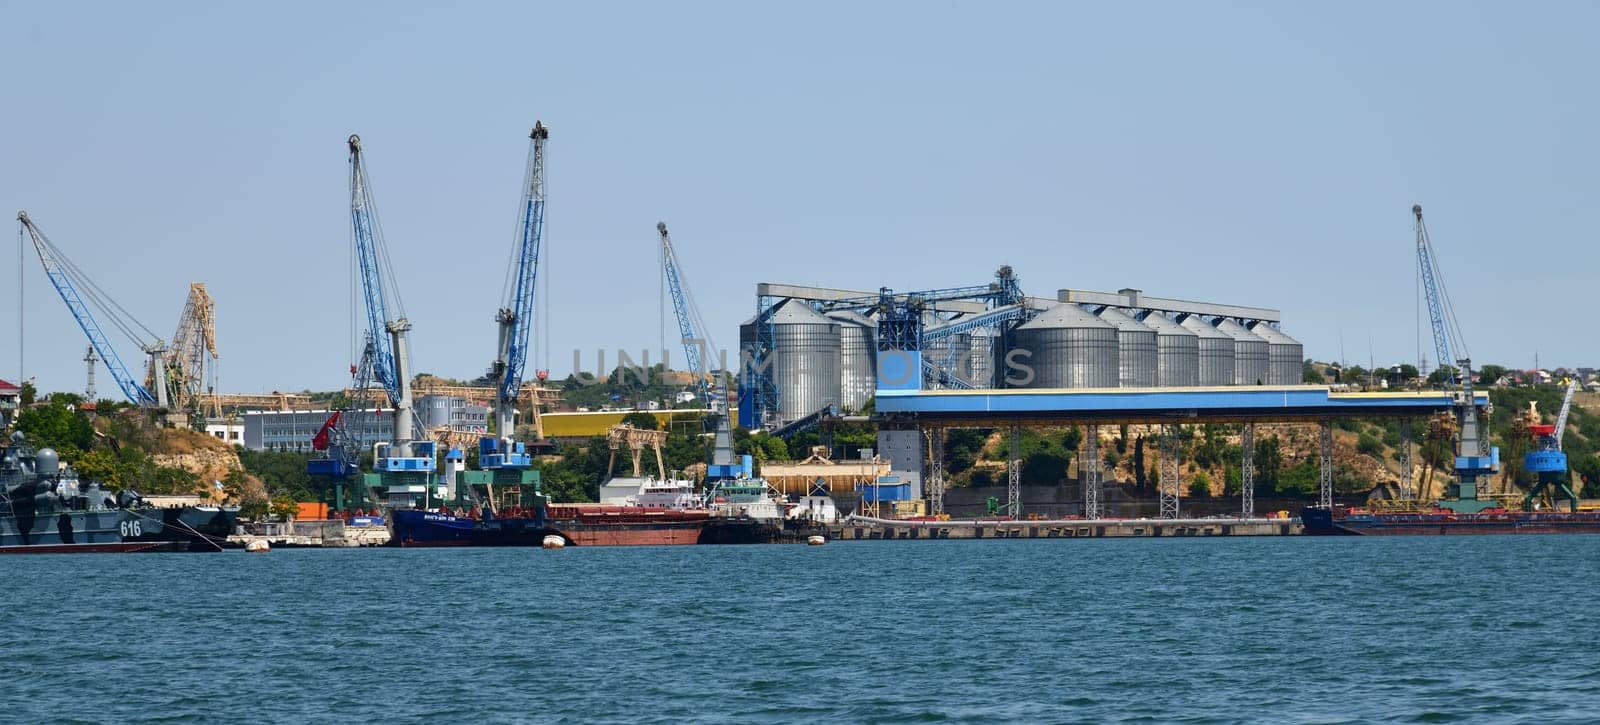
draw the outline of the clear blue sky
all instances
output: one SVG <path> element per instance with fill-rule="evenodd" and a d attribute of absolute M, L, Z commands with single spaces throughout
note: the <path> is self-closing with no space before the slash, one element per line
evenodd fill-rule
<path fill-rule="evenodd" d="M 551 125 L 547 246 L 553 368 L 564 374 L 577 347 L 591 368 L 595 349 L 655 347 L 659 338 L 655 221 L 668 221 L 716 340 L 731 346 L 759 280 L 909 289 L 983 283 L 1000 263 L 1014 264 L 1028 293 L 1135 286 L 1157 295 L 1276 307 L 1313 358 L 1361 361 L 1416 359 L 1411 203 L 1423 203 L 1475 359 L 1520 366 L 1600 365 L 1600 344 L 1593 333 L 1597 179 L 1597 5 L 1569 3 L 978 3 L 466 4 L 446 9 L 387 3 L 64 3 L 4 2 L 7 112 L 0 116 L 0 199 L 33 219 L 139 319 L 169 337 L 190 281 L 205 281 L 217 301 L 223 390 L 330 389 L 345 383 L 350 356 L 346 136 L 361 133 L 413 332 L 416 370 L 471 378 L 487 367 L 530 124 Z M 26 260 L 27 370 L 46 389 L 81 390 L 84 341 L 29 252 Z M 16 291 L 0 299 L 0 376 L 16 376 Z"/>

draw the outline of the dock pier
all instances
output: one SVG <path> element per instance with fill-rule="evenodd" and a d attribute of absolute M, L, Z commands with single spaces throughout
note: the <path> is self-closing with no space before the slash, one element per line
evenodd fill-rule
<path fill-rule="evenodd" d="M 1300 519 L 1267 518 L 1167 518 L 1027 520 L 985 519 L 961 520 L 901 520 L 853 516 L 835 527 L 830 538 L 837 540 L 1046 538 L 1202 537 L 1217 536 L 1291 536 L 1302 532 Z"/>

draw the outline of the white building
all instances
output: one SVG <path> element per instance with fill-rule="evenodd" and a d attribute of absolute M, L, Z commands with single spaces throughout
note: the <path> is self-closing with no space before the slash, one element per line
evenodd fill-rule
<path fill-rule="evenodd" d="M 244 424 L 241 418 L 234 417 L 229 418 L 207 418 L 204 433 L 234 445 L 244 446 Z"/>

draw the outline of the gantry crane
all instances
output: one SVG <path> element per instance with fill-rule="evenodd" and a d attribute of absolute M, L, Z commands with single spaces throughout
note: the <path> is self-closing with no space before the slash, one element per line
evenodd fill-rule
<path fill-rule="evenodd" d="M 79 268 L 66 257 L 31 220 L 25 211 L 19 211 L 18 220 L 30 238 L 50 281 L 88 339 L 93 349 L 106 365 L 116 383 L 128 400 L 143 409 L 168 409 L 165 343 L 112 299 Z M 153 383 L 148 388 L 133 377 L 102 330 L 96 316 L 90 311 L 91 304 L 119 331 L 140 347 L 149 358 L 149 376 Z"/>
<path fill-rule="evenodd" d="M 515 415 L 528 356 L 530 335 L 534 324 L 533 315 L 539 257 L 541 249 L 546 197 L 545 186 L 545 147 L 549 135 L 547 127 L 538 120 L 532 128 L 519 210 L 518 237 L 511 268 L 507 270 L 508 276 L 505 304 L 497 313 L 498 335 L 497 356 L 489 371 L 489 376 L 496 391 L 494 403 L 495 436 L 480 438 L 479 465 L 485 469 L 528 469 L 531 465 L 531 457 L 514 437 Z M 533 416 L 537 422 L 537 400 L 534 401 Z"/>
<path fill-rule="evenodd" d="M 1441 506 L 1464 512 L 1476 512 L 1499 505 L 1493 500 L 1480 497 L 1478 478 L 1498 471 L 1498 449 L 1488 446 L 1474 393 L 1471 361 L 1427 231 L 1420 205 L 1414 205 L 1418 274 L 1426 301 L 1438 360 L 1444 375 L 1444 388 L 1453 398 L 1452 410 L 1457 427 L 1455 469 L 1459 482 L 1458 500 L 1440 502 Z M 1451 360 L 1456 366 L 1452 373 L 1447 366 Z"/>
<path fill-rule="evenodd" d="M 175 408 L 196 411 L 201 409 L 201 402 L 208 372 L 214 372 L 217 355 L 215 324 L 215 303 L 202 282 L 190 283 L 188 296 L 165 360 L 168 379 L 169 395 Z"/>

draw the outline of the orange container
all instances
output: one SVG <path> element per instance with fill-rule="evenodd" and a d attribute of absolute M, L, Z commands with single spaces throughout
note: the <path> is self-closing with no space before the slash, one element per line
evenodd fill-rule
<path fill-rule="evenodd" d="M 297 503 L 296 520 L 326 520 L 328 512 L 327 504 L 323 503 L 303 502 Z"/>

